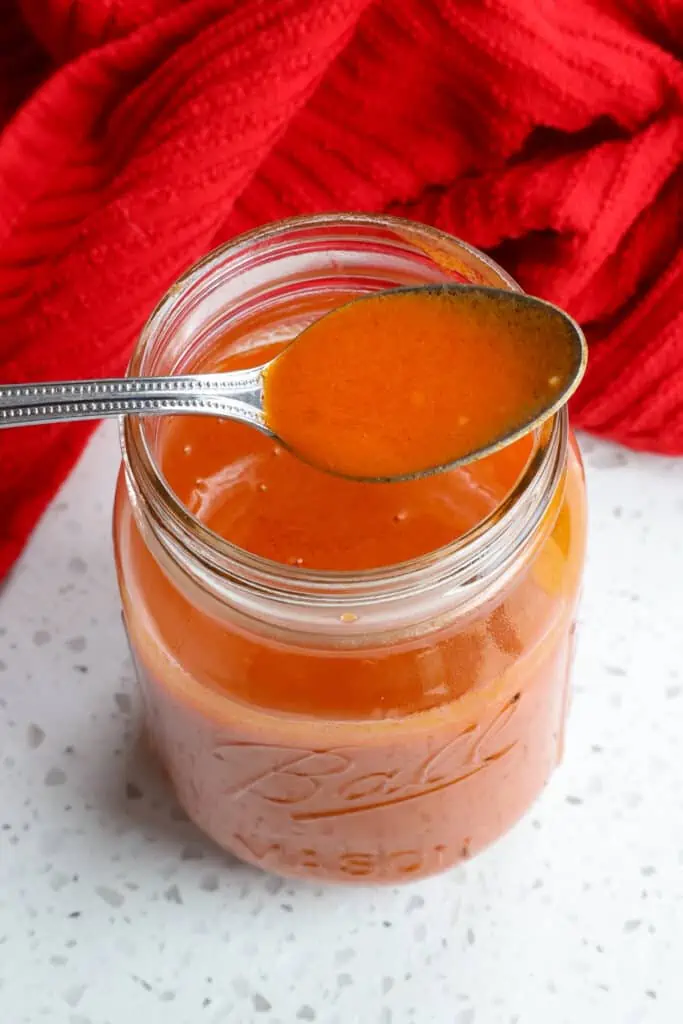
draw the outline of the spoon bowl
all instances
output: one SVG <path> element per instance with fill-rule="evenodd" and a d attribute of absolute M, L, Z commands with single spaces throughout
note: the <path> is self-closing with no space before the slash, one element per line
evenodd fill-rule
<path fill-rule="evenodd" d="M 571 317 L 550 303 L 513 291 L 468 285 L 442 285 L 395 289 L 354 298 L 311 324 L 263 370 L 264 388 L 262 404 L 269 429 L 301 459 L 319 468 L 351 479 L 382 482 L 413 479 L 460 466 L 505 447 L 534 429 L 566 403 L 579 384 L 586 367 L 587 347 L 583 332 Z"/>

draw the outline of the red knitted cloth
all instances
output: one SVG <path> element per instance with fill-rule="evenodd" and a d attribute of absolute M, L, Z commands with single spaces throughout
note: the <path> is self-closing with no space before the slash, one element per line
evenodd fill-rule
<path fill-rule="evenodd" d="M 0 380 L 15 381 L 116 374 L 123 371 L 134 336 L 161 293 L 190 262 L 220 241 L 248 227 L 295 213 L 330 210 L 387 210 L 432 222 L 493 253 L 531 291 L 564 305 L 586 325 L 592 349 L 592 364 L 574 409 L 577 424 L 637 448 L 683 454 L 683 0 L 246 0 L 1 0 L 0 25 Z M 88 432 L 71 425 L 0 432 L 0 576 L 8 569 L 44 506 L 78 454 Z"/>

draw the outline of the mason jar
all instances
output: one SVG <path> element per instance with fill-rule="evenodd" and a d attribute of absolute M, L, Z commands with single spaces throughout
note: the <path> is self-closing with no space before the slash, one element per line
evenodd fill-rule
<path fill-rule="evenodd" d="M 307 558 L 280 561 L 225 538 L 202 512 L 202 503 L 179 493 L 165 451 L 164 421 L 129 417 L 122 424 L 122 465 L 115 502 L 114 537 L 124 618 L 142 688 L 148 734 L 184 809 L 197 826 L 227 851 L 270 872 L 332 881 L 396 883 L 436 873 L 472 856 L 511 827 L 538 796 L 561 757 L 577 604 L 583 570 L 586 526 L 583 472 L 565 408 L 531 436 L 481 461 L 464 484 L 441 474 L 438 509 L 448 542 L 388 564 L 346 565 L 343 542 L 331 566 L 307 565 Z M 279 349 L 312 320 L 355 295 L 400 286 L 459 281 L 516 289 L 514 281 L 484 254 L 434 229 L 389 217 L 328 215 L 293 220 L 256 230 L 207 255 L 173 286 L 146 323 L 129 368 L 135 377 L 254 365 Z M 318 531 L 345 529 L 349 548 L 372 551 L 385 527 L 363 510 L 363 501 L 340 492 L 344 515 L 337 504 L 319 515 Z M 277 495 L 263 497 L 272 520 L 283 533 L 291 527 L 285 508 L 278 521 Z M 391 509 L 401 492 L 391 490 L 382 499 Z M 226 446 L 224 473 L 236 472 Z M 464 518 L 458 493 L 473 514 Z"/>

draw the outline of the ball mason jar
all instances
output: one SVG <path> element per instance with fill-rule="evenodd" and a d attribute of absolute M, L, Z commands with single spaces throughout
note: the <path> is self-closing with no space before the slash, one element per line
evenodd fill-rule
<path fill-rule="evenodd" d="M 530 438 L 510 488 L 489 515 L 452 543 L 406 562 L 361 571 L 317 570 L 274 562 L 237 547 L 211 531 L 183 505 L 164 480 L 158 456 L 160 421 L 129 417 L 122 424 L 122 467 L 115 500 L 114 538 L 124 618 L 140 681 L 149 736 L 185 811 L 201 830 L 235 856 L 274 873 L 332 881 L 397 883 L 436 873 L 472 856 L 511 827 L 537 797 L 561 757 L 575 622 L 585 549 L 585 493 L 580 459 L 564 409 Z M 354 295 L 397 286 L 454 281 L 518 288 L 512 279 L 485 255 L 435 229 L 383 216 L 327 215 L 295 219 L 251 232 L 210 254 L 173 285 L 143 329 L 130 366 L 132 376 L 191 372 L 211 346 L 238 347 L 266 330 L 284 344 L 308 322 Z"/>

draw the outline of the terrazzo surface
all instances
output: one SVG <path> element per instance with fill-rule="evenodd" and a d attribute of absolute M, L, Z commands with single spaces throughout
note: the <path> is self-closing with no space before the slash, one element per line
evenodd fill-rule
<path fill-rule="evenodd" d="M 538 804 L 514 831 L 485 854 L 447 875 L 404 888 L 335 889 L 283 882 L 226 859 L 186 821 L 140 743 L 138 698 L 120 620 L 110 547 L 110 507 L 117 462 L 115 429 L 103 427 L 39 528 L 22 562 L 0 593 L 0 1016 L 1 1024 L 298 1024 L 679 1024 L 683 1015 L 683 462 L 639 456 L 584 438 L 591 511 L 591 538 L 565 761 Z"/>

